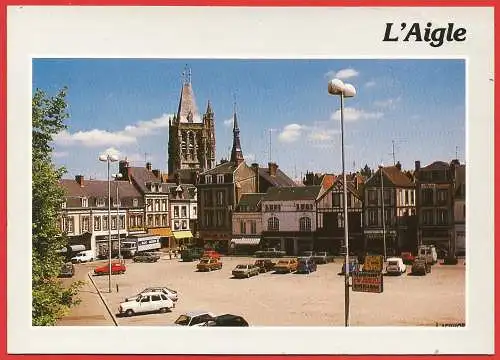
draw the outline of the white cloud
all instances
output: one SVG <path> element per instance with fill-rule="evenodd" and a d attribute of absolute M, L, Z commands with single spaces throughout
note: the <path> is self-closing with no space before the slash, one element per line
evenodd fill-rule
<path fill-rule="evenodd" d="M 290 124 L 286 126 L 285 127 L 278 137 L 280 141 L 288 143 L 294 142 L 298 140 L 301 136 L 304 129 L 304 126 L 297 124 Z"/>
<path fill-rule="evenodd" d="M 359 76 L 359 72 L 352 68 L 345 68 L 347 69 L 342 69 L 338 71 L 333 71 L 333 70 L 326 73 L 326 77 L 330 78 L 347 79 L 353 77 Z"/>
<path fill-rule="evenodd" d="M 122 157 L 121 156 L 121 152 L 115 148 L 113 147 L 109 147 L 111 148 L 107 148 L 102 154 L 112 156 L 116 156 L 118 158 Z"/>
<path fill-rule="evenodd" d="M 223 121 L 224 125 L 228 127 L 232 127 L 233 123 L 233 119 L 232 117 L 228 119 Z"/>
<path fill-rule="evenodd" d="M 401 96 L 400 96 L 396 98 L 391 98 L 384 100 L 379 100 L 374 102 L 374 105 L 380 107 L 392 107 L 396 105 L 396 103 L 400 102 L 401 100 Z"/>
<path fill-rule="evenodd" d="M 321 129 L 317 128 L 312 130 L 311 131 L 308 136 L 309 139 L 313 141 L 318 141 L 320 142 L 330 140 L 334 137 L 332 136 L 338 132 L 338 131 L 330 129 Z"/>
<path fill-rule="evenodd" d="M 376 82 L 374 81 L 369 81 L 365 83 L 364 86 L 368 88 L 370 87 L 374 87 L 376 84 Z"/>
<path fill-rule="evenodd" d="M 344 108 L 344 121 L 352 121 L 372 119 L 378 119 L 382 118 L 384 114 L 381 112 L 368 112 L 361 109 L 352 108 L 346 107 L 348 108 Z M 340 110 L 338 110 L 332 114 L 332 120 L 340 120 Z"/>
<path fill-rule="evenodd" d="M 126 126 L 123 130 L 112 132 L 106 130 L 94 129 L 87 131 L 80 131 L 73 133 L 71 133 L 65 130 L 56 135 L 54 139 L 55 144 L 62 146 L 77 146 L 92 147 L 115 146 L 119 146 L 136 143 L 138 138 L 148 136 L 156 133 L 158 129 L 168 128 L 169 119 L 172 115 L 163 114 L 160 118 L 156 118 L 148 121 L 140 121 L 135 124 Z"/>

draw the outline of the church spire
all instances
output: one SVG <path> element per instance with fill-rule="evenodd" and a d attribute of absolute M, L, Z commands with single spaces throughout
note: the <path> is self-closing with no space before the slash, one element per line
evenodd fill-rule
<path fill-rule="evenodd" d="M 240 139 L 240 131 L 238 125 L 236 110 L 236 105 L 234 106 L 233 123 L 233 144 L 231 154 L 231 162 L 235 163 L 237 166 L 244 161 L 243 152 L 242 154 Z"/>

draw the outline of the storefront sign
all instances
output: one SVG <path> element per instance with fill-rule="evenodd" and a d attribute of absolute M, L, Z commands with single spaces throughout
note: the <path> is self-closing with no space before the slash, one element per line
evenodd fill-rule
<path fill-rule="evenodd" d="M 367 255 L 364 260 L 363 271 L 366 272 L 382 272 L 384 263 L 382 255 Z"/>
<path fill-rule="evenodd" d="M 362 292 L 383 293 L 383 278 L 382 273 L 368 272 L 356 272 L 352 274 L 352 290 L 358 292 Z"/>

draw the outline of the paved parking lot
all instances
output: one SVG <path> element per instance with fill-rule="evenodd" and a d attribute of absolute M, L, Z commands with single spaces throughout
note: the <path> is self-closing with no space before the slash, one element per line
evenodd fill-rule
<path fill-rule="evenodd" d="M 253 263 L 254 258 L 223 258 L 223 269 L 210 272 L 195 272 L 196 262 L 182 262 L 177 259 L 162 259 L 155 263 L 134 263 L 127 259 L 127 274 L 112 276 L 112 293 L 108 293 L 108 276 L 93 277 L 112 310 L 117 314 L 119 303 L 127 296 L 132 296 L 148 286 L 167 286 L 178 291 L 180 298 L 172 312 L 164 314 L 150 314 L 117 318 L 119 325 L 171 325 L 181 313 L 198 309 L 207 310 L 217 314 L 230 313 L 242 315 L 253 326 L 344 326 L 344 277 L 337 275 L 341 268 L 341 261 L 318 266 L 318 271 L 310 274 L 277 274 L 270 272 L 247 279 L 233 279 L 230 271 L 239 263 Z M 384 292 L 380 294 L 351 292 L 351 325 L 369 326 L 434 325 L 437 323 L 465 323 L 465 267 L 462 262 L 455 266 L 435 265 L 428 276 L 410 276 L 406 274 L 399 277 L 384 276 Z M 92 269 L 93 265 L 79 265 L 81 271 Z"/>

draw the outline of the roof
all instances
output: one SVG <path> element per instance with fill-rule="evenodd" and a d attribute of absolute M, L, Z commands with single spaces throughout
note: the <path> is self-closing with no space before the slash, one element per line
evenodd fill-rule
<path fill-rule="evenodd" d="M 441 169 L 450 167 L 450 164 L 446 162 L 442 161 L 436 161 L 426 166 L 421 168 L 421 170 Z"/>
<path fill-rule="evenodd" d="M 177 189 L 182 190 L 181 192 L 188 195 L 188 196 L 184 198 L 184 200 L 189 199 L 194 199 L 196 192 L 196 186 L 195 186 L 191 184 L 182 184 L 178 185 L 174 183 L 166 183 L 161 186 L 165 188 L 168 193 L 173 194 L 177 193 Z M 178 200 L 174 197 L 171 197 L 170 200 Z"/>
<path fill-rule="evenodd" d="M 465 198 L 465 187 L 461 185 L 466 185 L 466 169 L 465 165 L 460 165 L 456 167 L 455 180 L 455 189 L 456 187 L 455 194 L 456 198 Z"/>
<path fill-rule="evenodd" d="M 415 183 L 411 181 L 409 177 L 396 166 L 389 166 L 383 167 L 378 169 L 370 178 L 366 183 L 368 185 L 378 185 L 380 181 L 380 172 L 383 171 L 385 181 L 389 181 L 391 183 L 395 186 L 402 187 L 410 187 L 415 185 Z M 385 182 L 386 185 L 390 185 L 388 184 Z"/>
<path fill-rule="evenodd" d="M 237 166 L 235 163 L 229 161 L 218 165 L 217 166 L 202 173 L 199 175 L 205 175 L 224 174 L 231 174 L 236 170 Z"/>
<path fill-rule="evenodd" d="M 315 200 L 317 197 L 322 186 L 303 186 L 301 187 L 295 186 L 293 187 L 273 187 L 269 188 L 267 192 L 264 196 L 262 200 L 265 201 L 271 201 L 282 200 L 286 201 L 291 200 Z"/>
<path fill-rule="evenodd" d="M 276 175 L 272 177 L 269 173 L 269 169 L 267 168 L 263 168 L 259 167 L 259 177 L 263 179 L 269 183 L 274 187 L 280 187 L 289 186 L 287 187 L 297 186 L 297 184 L 289 177 L 282 171 L 278 168 L 276 171 Z"/>
<path fill-rule="evenodd" d="M 180 315 L 185 315 L 189 317 L 193 317 L 205 314 L 212 315 L 214 314 L 208 311 L 202 310 L 193 310 Z"/>
<path fill-rule="evenodd" d="M 241 197 L 236 209 L 236 211 L 257 211 L 257 209 L 258 205 L 264 196 L 266 194 L 262 193 L 244 193 Z M 244 206 L 247 207 L 247 210 L 241 210 L 240 208 Z"/>
<path fill-rule="evenodd" d="M 144 167 L 129 167 L 129 174 L 132 178 L 132 179 L 136 184 L 139 188 L 141 192 L 146 193 L 151 192 L 146 188 L 146 183 L 151 182 L 161 183 L 161 179 L 155 176 L 153 172 Z"/>
<path fill-rule="evenodd" d="M 177 118 L 180 123 L 189 123 L 187 122 L 202 123 L 196 104 L 194 94 L 192 89 L 191 82 L 187 82 L 183 84 L 181 91 L 178 110 L 177 114 Z"/>

